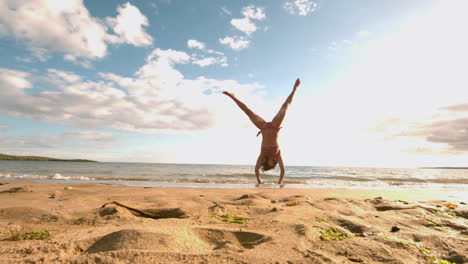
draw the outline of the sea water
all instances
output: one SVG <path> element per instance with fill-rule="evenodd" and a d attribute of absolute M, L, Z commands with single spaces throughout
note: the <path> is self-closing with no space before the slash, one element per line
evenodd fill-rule
<path fill-rule="evenodd" d="M 48 182 L 95 183 L 134 186 L 157 187 L 185 187 L 208 188 L 256 188 L 256 181 L 253 165 L 218 165 L 184 164 L 134 163 L 90 162 L 21 161 L 0 161 L 0 180 Z M 468 190 L 468 169 L 435 169 L 413 168 L 370 168 L 346 167 L 287 166 L 284 182 L 288 188 L 333 188 L 356 189 L 388 189 L 423 188 L 440 188 Z M 272 183 L 278 182 L 279 169 L 261 174 L 266 186 L 276 186 Z"/>

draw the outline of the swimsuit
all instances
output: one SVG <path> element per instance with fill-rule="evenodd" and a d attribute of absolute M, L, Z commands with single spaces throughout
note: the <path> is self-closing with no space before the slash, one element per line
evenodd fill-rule
<path fill-rule="evenodd" d="M 271 153 L 273 154 L 279 152 L 279 146 L 263 146 L 262 144 L 261 151 L 263 153 Z M 267 129 L 278 129 L 278 130 L 282 128 L 283 127 L 278 127 L 274 126 L 271 122 L 267 122 L 263 128 L 263 129 L 258 132 L 257 137 L 262 133 L 262 130 Z"/>
<path fill-rule="evenodd" d="M 283 127 L 275 127 L 271 122 L 267 122 L 263 128 L 257 133 L 257 137 L 259 136 L 263 129 L 278 129 L 278 130 L 282 128 Z"/>
<path fill-rule="evenodd" d="M 262 153 L 273 154 L 277 154 L 275 153 L 279 152 L 279 146 L 263 146 L 261 147 L 261 151 Z"/>

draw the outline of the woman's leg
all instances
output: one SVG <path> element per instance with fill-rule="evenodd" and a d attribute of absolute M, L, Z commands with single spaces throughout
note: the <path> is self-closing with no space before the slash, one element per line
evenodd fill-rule
<path fill-rule="evenodd" d="M 297 79 L 292 91 L 285 101 L 281 107 L 279 111 L 273 119 L 272 122 L 273 125 L 279 128 L 283 121 L 288 108 L 292 102 L 293 98 L 297 88 L 300 84 L 300 79 Z"/>
<path fill-rule="evenodd" d="M 257 128 L 261 129 L 265 126 L 266 122 L 265 120 L 256 114 L 251 110 L 242 102 L 235 97 L 234 94 L 225 91 L 222 93 L 230 97 L 247 115 Z"/>

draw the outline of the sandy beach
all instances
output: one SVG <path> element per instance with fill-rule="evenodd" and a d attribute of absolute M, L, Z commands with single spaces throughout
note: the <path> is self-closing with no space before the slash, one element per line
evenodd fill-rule
<path fill-rule="evenodd" d="M 468 254 L 468 208 L 465 201 L 455 198 L 446 192 L 421 190 L 395 192 L 387 191 L 376 191 L 272 188 L 246 189 L 149 188 L 83 184 L 60 184 L 2 181 L 0 187 L 0 247 L 1 263 L 360 263 L 466 263 Z"/>

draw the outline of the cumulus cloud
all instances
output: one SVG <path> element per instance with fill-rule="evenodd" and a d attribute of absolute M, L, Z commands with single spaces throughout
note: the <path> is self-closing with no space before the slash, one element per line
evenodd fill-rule
<path fill-rule="evenodd" d="M 192 63 L 201 66 L 199 67 L 204 67 L 216 64 L 219 64 L 224 67 L 228 67 L 227 58 L 224 53 L 220 52 L 210 49 L 206 49 L 206 44 L 202 42 L 195 40 L 188 40 L 187 43 L 188 48 L 193 49 L 197 49 L 199 52 L 191 55 Z"/>
<path fill-rule="evenodd" d="M 205 43 L 195 40 L 190 39 L 190 40 L 187 41 L 187 44 L 188 48 L 192 49 L 196 48 L 195 49 L 203 50 L 206 46 Z"/>
<path fill-rule="evenodd" d="M 110 73 L 100 73 L 100 79 L 94 81 L 88 80 L 74 73 L 62 71 L 55 69 L 49 69 L 46 76 L 36 76 L 30 73 L 6 69 L 0 69 L 0 112 L 11 116 L 20 117 L 43 121 L 55 122 L 87 128 L 98 127 L 105 127 L 131 131 L 153 132 L 158 131 L 172 131 L 206 129 L 213 126 L 222 111 L 213 111 L 208 105 L 213 106 L 213 99 L 205 92 L 218 93 L 223 90 L 241 90 L 251 92 L 262 87 L 257 84 L 240 84 L 236 81 L 211 79 L 200 76 L 194 79 L 188 79 L 174 67 L 178 65 L 190 63 L 192 58 L 183 51 L 155 49 L 146 59 L 146 63 L 136 71 L 132 77 L 125 77 Z M 37 91 L 27 89 L 35 87 L 39 82 L 44 89 Z M 83 138 L 90 136 L 87 134 L 75 134 L 73 135 Z"/>
<path fill-rule="evenodd" d="M 219 40 L 220 43 L 229 47 L 234 50 L 241 50 L 248 47 L 250 43 L 251 34 L 255 32 L 258 28 L 254 21 L 255 20 L 265 20 L 266 16 L 263 8 L 252 6 L 254 5 L 250 5 L 243 8 L 242 11 L 243 17 L 241 18 L 232 19 L 230 22 L 232 26 L 241 31 L 248 36 L 247 37 L 241 36 L 227 36 Z"/>
<path fill-rule="evenodd" d="M 107 53 L 108 43 L 126 43 L 138 46 L 151 44 L 152 38 L 141 28 L 148 25 L 147 19 L 141 14 L 137 8 L 128 3 L 118 7 L 118 14 L 116 18 L 107 18 L 116 34 L 109 34 L 107 25 L 101 20 L 90 15 L 82 0 L 55 1 L 43 0 L 25 0 L 23 1 L 0 1 L 0 37 L 12 37 L 24 41 L 34 56 L 41 60 L 46 60 L 51 52 L 63 53 L 68 61 L 77 61 L 77 58 L 94 59 L 103 58 Z"/>
<path fill-rule="evenodd" d="M 246 18 L 258 20 L 262 20 L 266 18 L 266 16 L 263 8 L 256 7 L 252 5 L 251 5 L 243 8 L 242 13 Z"/>
<path fill-rule="evenodd" d="M 231 23 L 234 27 L 248 35 L 249 35 L 257 30 L 257 28 L 256 26 L 249 18 L 245 17 L 246 18 L 237 19 L 233 19 L 232 18 Z"/>
<path fill-rule="evenodd" d="M 241 50 L 247 48 L 250 44 L 250 40 L 244 37 L 240 36 L 226 36 L 225 38 L 219 39 L 219 41 L 221 44 L 229 46 L 231 49 L 236 50 Z"/>
<path fill-rule="evenodd" d="M 312 12 L 314 12 L 318 6 L 317 3 L 311 0 L 292 0 L 290 1 L 286 1 L 284 5 L 282 6 L 291 14 L 297 14 L 303 16 L 305 16 Z"/>
<path fill-rule="evenodd" d="M 425 139 L 428 142 L 439 144 L 443 144 L 447 147 L 449 151 L 459 151 L 468 152 L 468 104 L 457 104 L 439 108 L 439 112 L 430 119 L 423 122 L 419 122 L 398 134 L 398 136 L 409 137 L 416 137 Z"/>
<path fill-rule="evenodd" d="M 67 83 L 75 83 L 81 81 L 81 77 L 71 72 L 62 71 L 55 69 L 48 69 L 48 73 L 51 80 L 54 80 L 63 81 Z"/>
<path fill-rule="evenodd" d="M 118 38 L 110 38 L 112 42 L 117 43 L 127 43 L 136 46 L 146 46 L 152 44 L 152 37 L 144 31 L 144 27 L 149 26 L 148 19 L 140 11 L 137 7 L 133 6 L 128 2 L 117 8 L 118 13 L 117 17 L 113 18 L 107 18 L 107 23 L 112 27 L 113 31 L 117 34 Z"/>
<path fill-rule="evenodd" d="M 221 57 L 217 58 L 213 57 L 208 57 L 206 58 L 195 60 L 194 59 L 193 64 L 196 64 L 202 67 L 204 67 L 215 64 L 222 64 L 220 65 L 224 67 L 228 66 L 226 57 Z"/>
<path fill-rule="evenodd" d="M 266 18 L 266 16 L 263 8 L 261 8 L 250 5 L 251 6 L 247 6 L 242 9 L 242 13 L 245 17 L 237 19 L 232 19 L 231 21 L 231 25 L 232 25 L 237 29 L 248 35 L 249 35 L 256 31 L 257 30 L 257 26 L 256 25 L 252 20 L 262 20 Z"/>
<path fill-rule="evenodd" d="M 9 91 L 9 92 L 13 93 L 19 90 L 21 90 L 32 87 L 32 83 L 26 79 L 31 75 L 29 73 L 18 71 L 0 68 L 0 87 L 2 87 L 4 91 L 5 92 Z"/>

